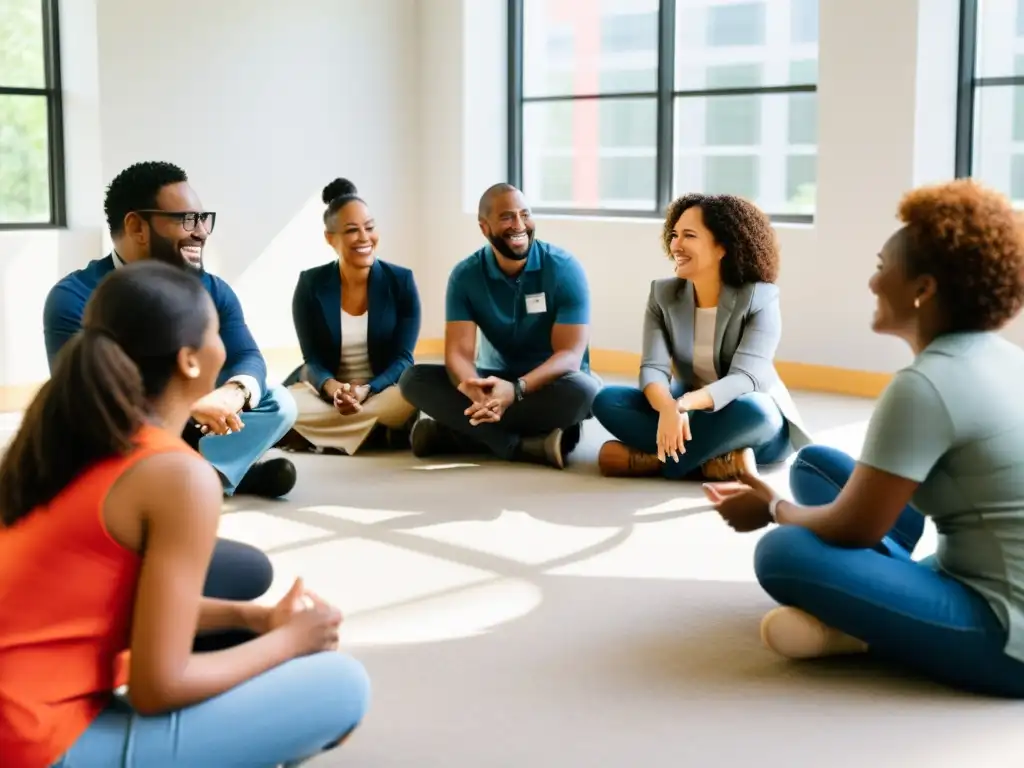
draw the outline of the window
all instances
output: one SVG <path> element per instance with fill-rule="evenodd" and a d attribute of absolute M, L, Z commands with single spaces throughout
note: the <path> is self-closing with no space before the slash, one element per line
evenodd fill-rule
<path fill-rule="evenodd" d="M 61 111 L 59 65 L 57 46 L 57 0 L 3 0 L 0 4 L 0 228 L 19 228 L 64 225 L 62 124 Z"/>
<path fill-rule="evenodd" d="M 1024 0 L 964 0 L 961 5 L 961 41 L 957 133 L 956 173 L 959 177 L 970 176 L 1007 194 L 1017 207 L 1024 207 Z"/>
<path fill-rule="evenodd" d="M 737 194 L 753 200 L 777 220 L 808 221 L 814 214 L 817 159 L 818 0 L 553 0 L 510 0 L 509 177 L 524 190 L 536 211 L 586 215 L 660 215 L 674 196 L 693 191 Z"/>

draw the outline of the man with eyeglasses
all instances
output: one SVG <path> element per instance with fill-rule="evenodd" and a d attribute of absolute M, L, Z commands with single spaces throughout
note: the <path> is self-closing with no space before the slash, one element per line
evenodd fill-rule
<path fill-rule="evenodd" d="M 290 430 L 297 416 L 295 401 L 284 387 L 267 387 L 265 361 L 247 326 L 239 299 L 227 283 L 203 269 L 203 249 L 216 221 L 216 214 L 204 210 L 183 169 L 167 162 L 141 162 L 122 171 L 109 185 L 104 205 L 114 252 L 65 277 L 49 293 L 44 308 L 44 337 L 51 371 L 60 348 L 80 329 L 84 308 L 91 294 L 103 277 L 126 263 L 152 258 L 186 269 L 197 270 L 219 313 L 220 333 L 226 352 L 226 361 L 218 383 L 219 388 L 195 404 L 184 437 L 218 470 L 227 495 L 248 494 L 275 499 L 291 491 L 296 479 L 295 466 L 284 457 L 261 461 L 263 455 Z"/>

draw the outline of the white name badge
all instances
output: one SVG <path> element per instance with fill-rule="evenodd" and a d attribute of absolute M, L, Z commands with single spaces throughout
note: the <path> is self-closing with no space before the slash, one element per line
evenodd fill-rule
<path fill-rule="evenodd" d="M 537 294 L 528 294 L 525 298 L 527 314 L 537 314 L 546 312 L 546 301 L 544 293 L 539 293 Z"/>

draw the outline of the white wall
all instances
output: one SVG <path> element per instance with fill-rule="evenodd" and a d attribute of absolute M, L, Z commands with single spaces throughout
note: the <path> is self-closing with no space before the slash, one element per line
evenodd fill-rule
<path fill-rule="evenodd" d="M 321 188 L 338 174 L 352 179 L 369 202 L 382 230 L 381 257 L 412 265 L 430 221 L 415 213 L 419 209 L 420 147 L 413 141 L 419 116 L 417 0 L 298 0 L 289 4 L 270 0 L 184 0 L 172 4 L 120 0 L 63 0 L 61 17 L 70 223 L 68 230 L 0 233 L 0 323 L 0 385 L 38 382 L 47 377 L 40 316 L 46 291 L 62 275 L 106 253 L 102 200 L 105 186 L 118 171 L 138 160 L 164 159 L 184 166 L 205 206 L 218 212 L 217 228 L 208 246 L 208 263 L 236 287 L 258 340 L 265 348 L 295 345 L 289 307 L 298 271 L 334 258 L 323 238 Z"/>
<path fill-rule="evenodd" d="M 909 361 L 903 344 L 873 335 L 868 327 L 874 301 L 866 287 L 880 246 L 896 226 L 895 211 L 900 196 L 914 185 L 949 178 L 953 172 L 957 23 L 957 0 L 821 0 L 819 51 L 819 149 L 817 214 L 814 225 L 778 225 L 783 252 L 782 289 L 785 332 L 779 351 L 779 359 L 874 371 L 892 371 Z M 420 289 L 430 297 L 441 297 L 450 266 L 482 242 L 475 223 L 475 195 L 505 175 L 502 153 L 505 145 L 505 112 L 491 107 L 491 97 L 505 89 L 506 30 L 499 14 L 505 0 L 436 0 L 437 11 L 423 31 L 420 54 L 423 67 L 429 64 L 435 110 L 424 126 L 424 194 L 432 197 L 444 223 L 432 229 L 430 270 L 419 269 Z M 669 263 L 660 255 L 660 221 L 538 216 L 537 235 L 573 251 L 586 265 L 595 311 L 592 336 L 595 347 L 632 351 L 639 350 L 641 316 L 650 280 L 669 274 Z M 439 336 L 443 328 L 443 302 L 436 298 L 427 307 L 424 336 Z M 470 29 L 460 59 L 451 42 L 461 29 Z M 1024 326 L 1018 322 L 1007 333 L 1024 343 Z M 457 195 L 452 188 L 454 176 L 461 176 L 466 186 Z"/>
<path fill-rule="evenodd" d="M 165 159 L 184 165 L 205 204 L 220 214 L 208 254 L 211 266 L 237 287 L 258 340 L 267 348 L 292 345 L 290 298 L 298 270 L 331 259 L 321 234 L 319 190 L 337 174 L 354 179 L 370 203 L 382 229 L 381 257 L 415 267 L 424 305 L 424 339 L 442 335 L 444 289 L 450 267 L 482 243 L 474 213 L 479 192 L 506 175 L 506 0 L 251 0 L 185 1 L 174 5 L 121 0 L 64 0 L 62 23 L 70 225 L 68 231 L 0 233 L 0 385 L 36 382 L 46 377 L 39 320 L 45 291 L 59 276 L 104 253 L 102 209 L 103 186 L 125 165 L 141 159 Z M 958 0 L 820 0 L 818 213 L 813 226 L 779 225 L 784 257 L 782 282 L 785 331 L 779 359 L 880 371 L 891 371 L 908 360 L 901 344 L 873 336 L 868 329 L 872 300 L 865 287 L 879 246 L 895 226 L 895 206 L 902 192 L 919 183 L 952 175 Z M 537 235 L 576 252 L 588 271 L 594 303 L 593 345 L 605 349 L 638 350 L 641 311 L 650 280 L 669 273 L 659 248 L 659 221 L 541 217 Z M 1020 322 L 1007 334 L 1024 343 Z"/>

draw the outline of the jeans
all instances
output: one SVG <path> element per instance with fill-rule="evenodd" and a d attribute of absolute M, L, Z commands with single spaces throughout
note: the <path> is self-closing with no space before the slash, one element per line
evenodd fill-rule
<path fill-rule="evenodd" d="M 226 600 L 249 602 L 258 599 L 270 588 L 273 578 L 273 567 L 267 555 L 255 547 L 228 539 L 218 539 L 208 569 L 203 591 L 204 597 Z M 194 651 L 210 651 L 231 647 L 252 638 L 253 634 L 245 629 L 235 629 L 206 632 L 197 636 L 194 645 Z"/>
<path fill-rule="evenodd" d="M 933 557 L 915 563 L 910 556 L 923 530 L 923 516 L 908 506 L 879 548 L 852 549 L 827 544 L 806 528 L 782 525 L 764 535 L 756 547 L 755 570 L 761 586 L 779 603 L 799 608 L 827 624 L 867 643 L 873 654 L 922 674 L 940 683 L 987 695 L 1024 698 L 1024 664 L 1004 653 L 1007 631 L 983 597 L 959 581 L 941 571 Z M 814 445 L 801 449 L 791 468 L 790 487 L 797 503 L 814 506 L 834 501 L 854 470 L 855 460 L 836 449 Z"/>
<path fill-rule="evenodd" d="M 208 435 L 199 440 L 199 451 L 219 473 L 227 495 L 233 495 L 236 487 L 251 467 L 291 429 L 297 419 L 297 407 L 291 394 L 285 387 L 275 386 L 267 390 L 256 407 L 240 415 L 245 426 L 241 431 L 226 435 Z"/>
<path fill-rule="evenodd" d="M 749 393 L 738 398 L 718 411 L 693 411 L 688 414 L 693 438 L 685 443 L 685 451 L 677 462 L 669 458 L 663 465 L 662 474 L 669 479 L 684 479 L 709 460 L 738 449 L 753 448 L 758 464 L 770 464 L 783 460 L 790 453 L 788 424 L 773 399 L 765 393 Z M 593 404 L 593 415 L 616 439 L 631 448 L 649 454 L 657 454 L 657 432 L 659 416 L 640 389 L 626 386 L 606 386 L 597 396 Z M 684 392 L 682 384 L 677 382 L 672 385 L 673 398 L 681 397 Z"/>
<path fill-rule="evenodd" d="M 207 766 L 258 766 L 297 765 L 334 746 L 360 723 L 369 704 L 369 681 L 363 666 L 352 658 L 332 651 L 293 659 L 207 701 L 171 713 L 148 717 L 137 714 L 124 699 L 116 697 L 53 768 L 157 768 Z"/>
<path fill-rule="evenodd" d="M 600 386 L 597 378 L 585 372 L 570 373 L 525 396 L 523 400 L 510 406 L 497 423 L 488 423 L 472 426 L 464 412 L 471 401 L 452 384 L 444 365 L 418 364 L 404 371 L 399 383 L 402 394 L 409 403 L 465 439 L 481 445 L 500 458 L 513 459 L 522 437 L 543 436 L 558 428 L 565 429 L 582 423 L 591 414 L 591 406 Z M 506 372 L 479 370 L 480 377 L 494 376 L 510 380 L 517 378 Z"/>

